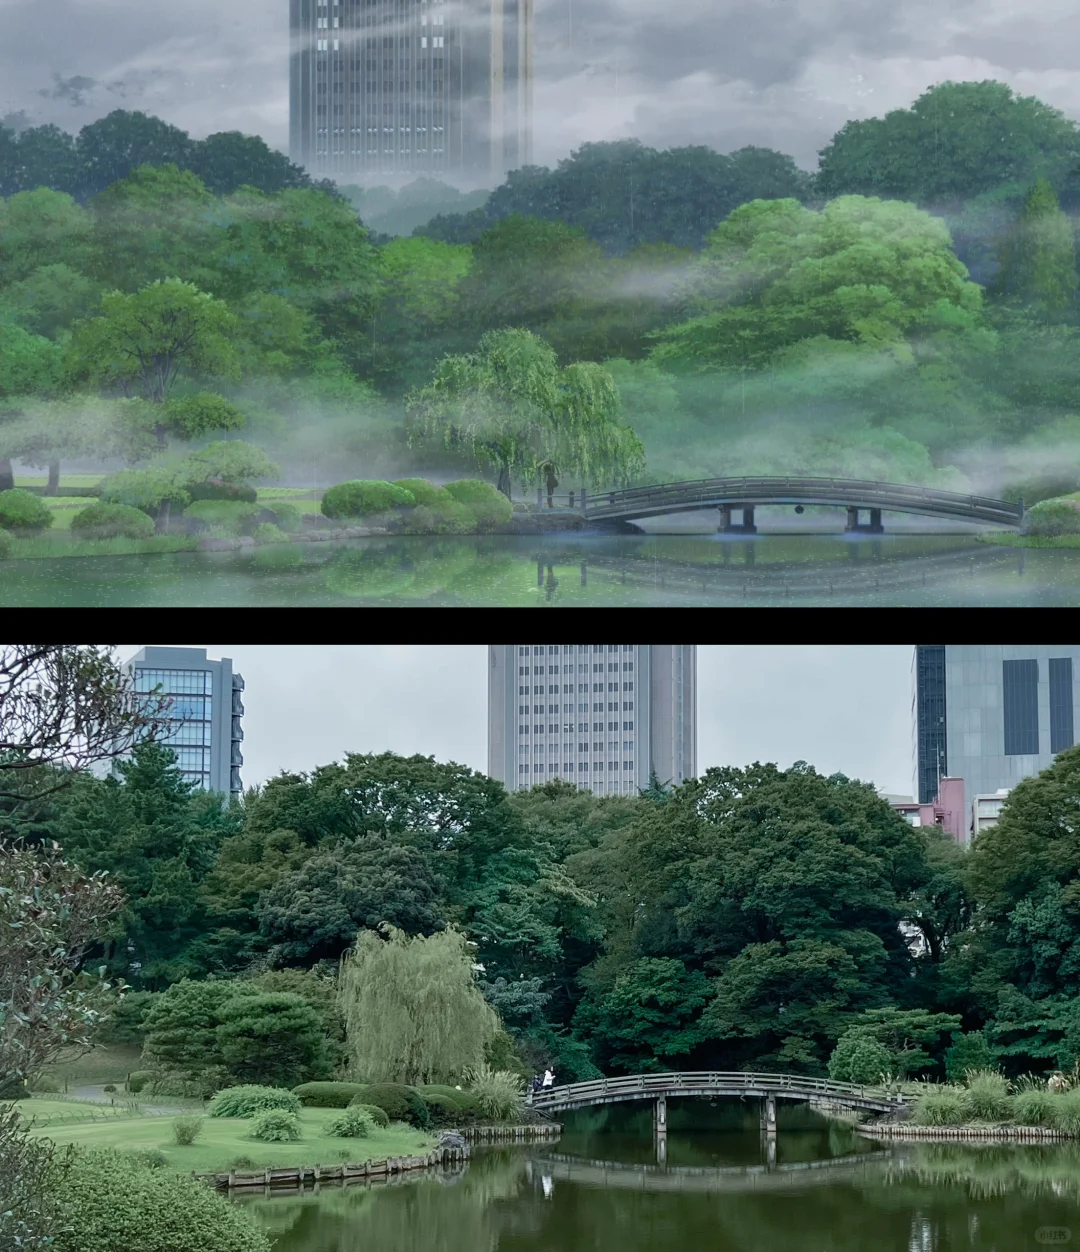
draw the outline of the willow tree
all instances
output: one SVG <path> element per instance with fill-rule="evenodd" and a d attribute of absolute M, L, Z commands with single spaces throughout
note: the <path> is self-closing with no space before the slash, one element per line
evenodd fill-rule
<path fill-rule="evenodd" d="M 1047 178 L 1038 178 L 1027 198 L 1018 222 L 999 247 L 998 258 L 1001 267 L 994 288 L 995 292 L 1017 299 L 1051 314 L 1068 310 L 1075 301 L 1079 284 L 1072 227 L 1068 216 L 1061 210 L 1056 192 Z"/>
<path fill-rule="evenodd" d="M 499 489 L 509 496 L 514 477 L 527 487 L 544 466 L 551 465 L 590 484 L 626 483 L 644 466 L 644 449 L 634 430 L 622 423 L 620 395 L 613 376 L 599 364 L 585 362 L 560 368 L 554 351 L 541 337 L 520 328 L 485 333 L 473 354 L 445 356 L 436 368 L 431 384 L 407 395 L 408 436 L 411 447 L 440 442 L 448 449 L 465 450 L 479 462 L 496 469 Z"/>
<path fill-rule="evenodd" d="M 385 938 L 370 929 L 361 932 L 352 951 L 343 959 L 338 991 L 346 1027 L 348 1064 L 353 1079 L 370 1082 L 432 1083 L 452 1080 L 483 1063 L 485 1048 L 501 1027 L 498 1016 L 485 1001 L 476 983 L 471 948 L 463 934 L 450 928 L 429 936 L 408 937 L 401 930 L 385 927 Z"/>

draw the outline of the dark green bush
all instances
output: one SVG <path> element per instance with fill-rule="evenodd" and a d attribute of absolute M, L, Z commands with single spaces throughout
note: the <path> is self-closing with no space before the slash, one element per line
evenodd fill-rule
<path fill-rule="evenodd" d="M 122 537 L 133 539 L 143 539 L 151 537 L 155 530 L 155 523 L 145 512 L 127 505 L 103 503 L 99 501 L 82 510 L 73 517 L 71 528 L 72 532 L 82 538 L 99 539 Z"/>
<path fill-rule="evenodd" d="M 383 1108 L 373 1105 L 369 1105 L 357 1102 L 350 1102 L 349 1108 L 356 1108 L 362 1110 L 369 1115 L 376 1126 L 384 1130 L 389 1124 L 389 1117 Z"/>
<path fill-rule="evenodd" d="M 1037 504 L 1026 512 L 1023 523 L 1024 534 L 1050 536 L 1080 534 L 1080 503 L 1066 500 L 1054 499 Z"/>
<path fill-rule="evenodd" d="M 250 1118 L 268 1110 L 283 1110 L 294 1114 L 300 1111 L 301 1101 L 294 1092 L 284 1089 L 251 1084 L 247 1084 L 223 1089 L 214 1096 L 207 1110 L 210 1117 L 233 1117 Z"/>
<path fill-rule="evenodd" d="M 473 516 L 478 530 L 490 530 L 509 521 L 513 515 L 513 509 L 510 501 L 494 485 L 478 480 L 462 480 L 446 484 L 445 490 L 456 500 L 467 507 Z"/>
<path fill-rule="evenodd" d="M 412 494 L 417 506 L 429 506 L 438 503 L 447 496 L 446 490 L 421 478 L 409 478 L 411 479 L 398 480 L 392 484 Z"/>
<path fill-rule="evenodd" d="M 198 1180 L 140 1162 L 131 1154 L 86 1148 L 75 1155 L 70 1171 L 58 1178 L 55 1195 L 69 1227 L 56 1236 L 56 1252 L 194 1252 L 270 1252 L 270 1239 L 258 1221 Z"/>
<path fill-rule="evenodd" d="M 5 529 L 0 529 L 0 560 L 6 559 L 10 557 L 13 546 L 13 541 L 11 536 Z"/>
<path fill-rule="evenodd" d="M 252 1138 L 270 1142 L 289 1142 L 301 1139 L 301 1131 L 296 1114 L 282 1108 L 273 1108 L 259 1114 L 253 1119 L 250 1132 Z"/>
<path fill-rule="evenodd" d="M 260 511 L 256 505 L 250 503 L 227 501 L 205 500 L 192 503 L 185 508 L 184 517 L 188 523 L 194 523 L 197 528 L 215 531 L 234 537 L 246 533 L 253 528 Z"/>
<path fill-rule="evenodd" d="M 149 1070 L 134 1071 L 128 1076 L 127 1085 L 128 1091 L 134 1094 L 138 1094 L 154 1079 L 154 1072 Z"/>
<path fill-rule="evenodd" d="M 375 1084 L 364 1087 L 358 1094 L 354 1102 L 372 1105 L 383 1109 L 391 1121 L 404 1121 L 423 1129 L 427 1129 L 431 1123 L 429 1110 L 419 1092 L 414 1088 L 400 1084 Z"/>
<path fill-rule="evenodd" d="M 0 528 L 16 532 L 39 533 L 51 527 L 53 522 L 53 514 L 41 498 L 25 490 L 16 488 L 0 491 Z"/>
<path fill-rule="evenodd" d="M 276 523 L 283 531 L 290 532 L 298 531 L 301 527 L 302 514 L 300 509 L 292 503 L 275 501 L 269 507 L 276 519 Z"/>
<path fill-rule="evenodd" d="M 220 482 L 216 480 L 205 480 L 188 484 L 186 488 L 192 501 L 228 501 L 254 504 L 258 498 L 256 488 L 246 484 Z"/>
<path fill-rule="evenodd" d="M 428 1107 L 432 1125 L 437 1126 L 444 1126 L 455 1125 L 462 1121 L 462 1108 L 455 1100 L 448 1096 L 425 1092 L 422 1097 Z"/>
<path fill-rule="evenodd" d="M 375 480 L 356 480 L 339 484 L 329 489 L 324 495 L 321 506 L 322 514 L 329 518 L 352 518 L 387 512 L 395 509 L 414 506 L 416 502 L 412 493 L 392 483 Z"/>
<path fill-rule="evenodd" d="M 367 1089 L 366 1084 L 343 1082 L 323 1082 L 308 1082 L 294 1088 L 293 1093 L 297 1096 L 304 1107 L 329 1108 L 345 1108 L 362 1091 Z"/>

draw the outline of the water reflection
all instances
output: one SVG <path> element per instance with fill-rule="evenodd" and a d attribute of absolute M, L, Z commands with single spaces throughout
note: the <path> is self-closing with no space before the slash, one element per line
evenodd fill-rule
<path fill-rule="evenodd" d="M 1080 601 L 1080 550 L 1022 550 L 985 545 L 972 536 L 901 535 L 867 538 L 820 535 L 702 536 L 658 535 L 555 535 L 551 536 L 416 537 L 274 547 L 233 552 L 11 561 L 0 564 L 0 606 L 362 605 L 568 607 L 600 606 L 871 605 L 983 606 L 1072 605 Z"/>

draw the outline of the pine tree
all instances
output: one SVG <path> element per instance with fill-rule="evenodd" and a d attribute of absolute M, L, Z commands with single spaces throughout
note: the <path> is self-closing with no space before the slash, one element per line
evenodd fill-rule
<path fill-rule="evenodd" d="M 1075 299 L 1079 284 L 1071 222 L 1060 208 L 1056 191 L 1047 179 L 1040 177 L 1030 192 L 1014 229 L 999 248 L 998 258 L 1001 268 L 994 288 L 1000 295 L 1030 304 L 1046 314 L 1060 313 L 1070 308 Z"/>

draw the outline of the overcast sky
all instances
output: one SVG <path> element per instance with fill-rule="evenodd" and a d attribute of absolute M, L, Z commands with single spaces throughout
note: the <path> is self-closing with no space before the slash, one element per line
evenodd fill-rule
<path fill-rule="evenodd" d="M 583 142 L 633 136 L 658 147 L 700 142 L 725 152 L 751 142 L 789 152 L 804 168 L 816 167 L 816 153 L 845 121 L 907 106 L 930 85 L 947 80 L 999 79 L 1080 119 L 1080 7 L 1075 0 L 704 0 L 659 5 L 653 0 L 536 0 L 536 161 L 549 165 Z M 72 131 L 118 107 L 150 111 L 199 136 L 229 128 L 258 134 L 285 151 L 288 125 L 288 1 L 277 0 L 0 0 L 0 115 L 24 111 L 32 124 L 50 121 Z"/>
<path fill-rule="evenodd" d="M 421 753 L 486 771 L 487 653 L 486 646 L 260 646 L 183 644 L 163 645 L 205 647 L 211 660 L 229 656 L 245 681 L 244 786 L 264 781 L 282 770 L 306 771 L 352 752 Z M 873 782 L 886 793 L 911 794 L 910 646 L 700 646 L 698 652 L 698 769 L 771 760 L 785 768 L 801 758 L 825 773 L 839 772 Z M 117 655 L 127 661 L 142 645 L 120 645 Z"/>

